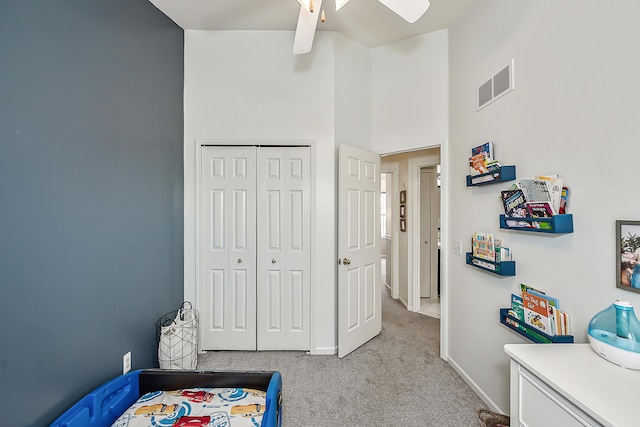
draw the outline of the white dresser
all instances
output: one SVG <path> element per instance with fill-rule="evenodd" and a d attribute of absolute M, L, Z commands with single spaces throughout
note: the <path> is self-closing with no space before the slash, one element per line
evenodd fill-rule
<path fill-rule="evenodd" d="M 503 349 L 511 357 L 510 368 L 510 407 L 511 426 L 539 427 L 560 426 L 564 427 L 588 426 L 635 427 L 640 426 L 640 371 L 626 369 L 613 364 L 598 356 L 591 348 L 589 344 L 506 344 Z"/>

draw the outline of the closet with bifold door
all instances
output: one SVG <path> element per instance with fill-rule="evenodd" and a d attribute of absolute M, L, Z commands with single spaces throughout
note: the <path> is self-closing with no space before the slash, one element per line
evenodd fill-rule
<path fill-rule="evenodd" d="M 201 146 L 199 206 L 199 278 L 197 288 L 197 305 L 200 313 L 199 350 L 310 350 L 310 295 L 311 177 L 310 146 Z"/>

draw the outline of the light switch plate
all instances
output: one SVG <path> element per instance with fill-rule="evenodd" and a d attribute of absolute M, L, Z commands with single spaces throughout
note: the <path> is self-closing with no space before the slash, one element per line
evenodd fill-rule
<path fill-rule="evenodd" d="M 459 255 L 463 254 L 462 253 L 462 242 L 459 240 L 454 240 L 453 243 L 453 253 Z"/>

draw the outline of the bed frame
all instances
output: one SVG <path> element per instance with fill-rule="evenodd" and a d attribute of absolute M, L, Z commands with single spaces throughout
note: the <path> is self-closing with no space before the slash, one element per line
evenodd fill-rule
<path fill-rule="evenodd" d="M 251 388 L 266 391 L 266 408 L 262 421 L 261 427 L 282 427 L 282 380 L 279 372 L 196 371 L 147 369 L 134 371 L 115 378 L 103 384 L 76 403 L 49 427 L 109 427 L 140 397 L 149 392 L 201 387 L 214 388 Z"/>

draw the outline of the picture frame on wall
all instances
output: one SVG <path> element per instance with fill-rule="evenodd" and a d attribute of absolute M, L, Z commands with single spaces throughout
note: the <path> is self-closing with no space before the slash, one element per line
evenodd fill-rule
<path fill-rule="evenodd" d="M 405 206 L 406 205 L 402 204 L 400 206 L 400 218 L 405 218 Z"/>
<path fill-rule="evenodd" d="M 406 232 L 406 220 L 405 218 L 401 218 L 400 221 L 400 231 L 402 232 Z"/>
<path fill-rule="evenodd" d="M 401 204 L 405 204 L 406 202 L 406 190 L 401 190 L 400 193 L 400 202 Z"/>
<path fill-rule="evenodd" d="M 622 289 L 634 292 L 640 293 L 640 221 L 616 220 L 616 287 Z"/>

